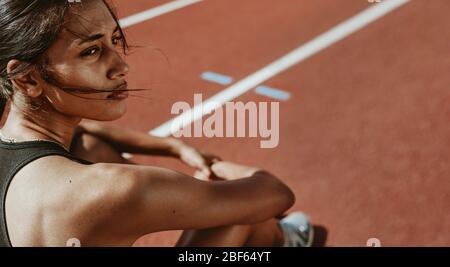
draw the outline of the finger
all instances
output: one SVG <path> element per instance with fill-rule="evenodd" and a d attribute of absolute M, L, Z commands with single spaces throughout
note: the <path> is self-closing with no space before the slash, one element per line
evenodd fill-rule
<path fill-rule="evenodd" d="M 209 180 L 209 175 L 202 171 L 195 171 L 194 175 L 193 176 L 197 179 L 206 181 Z"/>
<path fill-rule="evenodd" d="M 201 170 L 209 172 L 209 168 L 210 168 L 208 163 L 207 160 L 202 157 L 199 156 L 196 160 L 195 164 L 193 165 L 196 165 L 192 167 L 194 167 Z"/>
<path fill-rule="evenodd" d="M 191 152 L 191 153 L 183 155 L 182 160 L 183 161 L 190 166 L 195 168 L 200 169 L 207 165 L 206 160 L 198 153 Z"/>
<path fill-rule="evenodd" d="M 211 175 L 211 171 L 209 167 L 204 167 L 199 170 L 205 174 L 205 175 L 209 177 Z"/>
<path fill-rule="evenodd" d="M 203 173 L 207 180 L 209 180 L 211 177 L 212 171 L 208 168 L 206 168 L 202 170 Z"/>
<path fill-rule="evenodd" d="M 202 155 L 206 162 L 206 163 L 209 167 L 215 163 L 222 160 L 219 156 L 212 154 L 204 152 L 201 152 Z"/>

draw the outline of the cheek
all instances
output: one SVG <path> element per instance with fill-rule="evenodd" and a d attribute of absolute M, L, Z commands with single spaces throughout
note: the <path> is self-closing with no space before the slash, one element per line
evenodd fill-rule
<path fill-rule="evenodd" d="M 107 100 L 107 96 L 111 93 L 80 94 L 75 92 L 72 94 L 65 91 L 49 84 L 45 91 L 54 109 L 60 113 L 69 116 L 73 116 L 104 121 L 117 119 L 124 115 L 126 111 L 126 101 L 115 101 Z M 73 87 L 102 88 L 110 86 L 106 77 L 105 70 L 100 61 L 95 63 L 89 64 L 85 62 L 75 62 L 71 61 L 70 63 L 61 64 L 55 69 L 58 74 L 58 81 L 62 86 Z"/>
<path fill-rule="evenodd" d="M 81 87 L 102 88 L 107 87 L 109 82 L 107 78 L 106 71 L 100 61 L 95 63 L 89 64 L 73 64 L 63 72 L 59 72 L 62 74 L 62 78 L 60 82 L 63 85 L 73 87 Z"/>
<path fill-rule="evenodd" d="M 86 65 L 85 64 L 77 67 L 75 71 L 71 73 L 70 77 L 70 82 L 75 85 L 77 85 L 89 87 L 89 86 L 98 88 L 99 87 L 103 87 L 107 81 L 107 78 L 102 64 L 99 60 L 98 62 L 92 64 Z"/>
<path fill-rule="evenodd" d="M 99 99 L 100 100 L 95 100 L 85 99 L 65 93 L 65 92 L 56 91 L 55 95 L 49 95 L 50 103 L 55 110 L 60 113 L 68 116 L 72 116 L 103 121 L 108 121 L 118 119 L 126 113 L 127 109 L 127 105 L 126 100 L 120 101 L 105 100 L 99 98 L 104 94 L 85 95 L 81 95 L 82 97 Z"/>

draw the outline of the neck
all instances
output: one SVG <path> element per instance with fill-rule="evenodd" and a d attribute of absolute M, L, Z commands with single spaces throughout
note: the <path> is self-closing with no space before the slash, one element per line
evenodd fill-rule
<path fill-rule="evenodd" d="M 72 117 L 59 113 L 55 110 L 50 110 L 41 108 L 33 111 L 27 111 L 21 110 L 13 104 L 12 105 L 6 121 L 2 129 L 2 133 L 8 138 L 11 138 L 17 141 L 26 141 L 39 139 L 53 141 L 63 145 L 68 150 L 70 150 L 70 145 L 77 126 L 80 122 L 82 118 Z"/>

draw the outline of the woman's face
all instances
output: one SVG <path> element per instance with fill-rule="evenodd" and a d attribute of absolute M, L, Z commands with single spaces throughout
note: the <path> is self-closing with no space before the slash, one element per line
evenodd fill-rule
<path fill-rule="evenodd" d="M 77 5 L 70 18 L 56 41 L 48 50 L 47 57 L 52 70 L 56 75 L 57 82 L 65 87 L 79 87 L 105 90 L 118 89 L 126 89 L 126 77 L 129 67 L 123 59 L 122 37 L 116 22 L 102 0 L 89 0 Z M 73 92 L 68 93 L 51 84 L 44 82 L 43 88 L 48 100 L 56 111 L 65 115 L 103 121 L 114 120 L 121 117 L 126 111 L 126 103 L 125 98 L 115 97 L 111 98 L 111 92 L 107 92 L 84 94 Z"/>

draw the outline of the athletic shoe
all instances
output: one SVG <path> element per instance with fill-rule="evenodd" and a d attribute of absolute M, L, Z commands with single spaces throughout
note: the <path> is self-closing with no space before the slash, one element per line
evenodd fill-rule
<path fill-rule="evenodd" d="M 311 224 L 308 216 L 301 212 L 293 212 L 279 221 L 280 229 L 281 227 L 284 237 L 285 241 L 283 247 L 311 247 L 313 240 L 313 228 Z"/>

